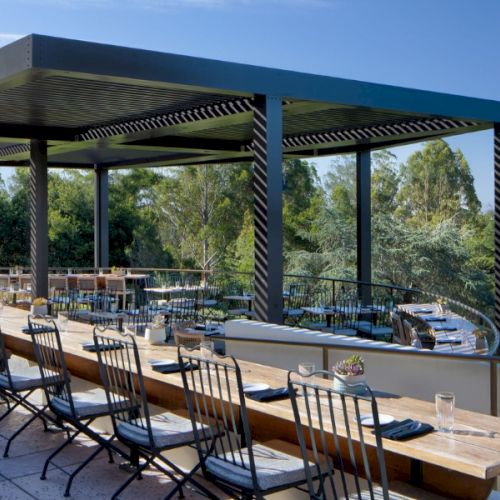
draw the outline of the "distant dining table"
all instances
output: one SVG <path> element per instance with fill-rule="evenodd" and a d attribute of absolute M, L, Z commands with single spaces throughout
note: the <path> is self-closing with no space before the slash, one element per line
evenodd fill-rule
<path fill-rule="evenodd" d="M 383 442 L 389 479 L 415 483 L 421 487 L 454 498 L 487 498 L 500 471 L 500 418 L 456 408 L 455 413 L 455 424 L 453 432 L 444 433 L 435 431 L 404 441 L 396 441 L 384 438 Z M 147 360 L 178 359 L 176 346 L 150 345 L 141 337 L 136 337 L 139 349 L 146 391 L 151 402 L 172 410 L 185 408 L 185 397 L 180 373 L 163 374 L 153 369 Z M 297 444 L 294 416 L 289 399 L 269 402 L 259 402 L 247 398 L 245 402 L 248 411 L 253 437 L 258 441 L 281 440 Z M 91 325 L 69 321 L 68 330 L 60 334 L 68 368 L 73 375 L 99 384 L 100 380 L 96 354 L 83 350 L 82 343 L 92 340 L 92 330 Z M 437 426 L 434 403 L 394 394 L 385 393 L 382 387 L 374 388 L 380 413 L 393 416 L 397 420 L 411 418 Z M 1 320 L 2 331 L 5 335 L 6 346 L 14 353 L 33 360 L 33 350 L 30 337 L 20 332 L 27 322 L 26 312 L 6 306 L 6 311 Z M 239 361 L 244 382 L 266 383 L 273 388 L 286 387 L 287 371 L 251 362 Z M 368 434 L 368 445 L 373 449 L 376 445 L 375 440 Z M 337 432 L 343 440 L 346 435 L 346 429 L 340 427 Z M 369 460 L 376 460 L 375 454 L 370 453 Z M 395 376 L 388 366 L 388 377 Z"/>
<path fill-rule="evenodd" d="M 307 313 L 316 316 L 324 316 L 326 320 L 326 327 L 330 329 L 332 322 L 332 318 L 337 315 L 341 315 L 348 316 L 346 315 L 370 316 L 384 311 L 385 307 L 381 305 L 334 305 L 332 306 L 313 306 L 311 307 L 307 306 L 301 308 Z"/>
<path fill-rule="evenodd" d="M 473 333 L 477 326 L 459 315 L 448 310 L 443 310 L 439 304 L 431 303 L 422 303 L 420 304 L 401 304 L 397 306 L 398 309 L 417 319 L 419 322 L 427 327 L 435 339 L 434 351 L 467 354 L 487 354 L 488 349 L 476 350 L 475 345 L 475 337 Z"/>

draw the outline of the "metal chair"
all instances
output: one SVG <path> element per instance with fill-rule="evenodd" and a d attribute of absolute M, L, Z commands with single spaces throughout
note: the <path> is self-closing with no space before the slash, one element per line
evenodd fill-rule
<path fill-rule="evenodd" d="M 291 283 L 289 287 L 288 293 L 286 297 L 287 301 L 287 307 L 283 309 L 283 315 L 284 321 L 296 325 L 299 323 L 305 312 L 302 308 L 311 305 L 312 293 L 311 288 L 308 284 L 300 283 Z"/>
<path fill-rule="evenodd" d="M 377 299 L 374 299 L 371 305 L 361 306 L 360 313 L 360 318 L 368 317 L 368 322 L 363 324 L 359 324 L 358 329 L 361 334 L 375 340 L 384 340 L 388 342 L 392 340 L 393 330 L 390 317 L 390 313 L 393 309 L 393 305 L 392 298 L 381 298 Z"/>
<path fill-rule="evenodd" d="M 204 356 L 204 352 L 196 351 L 179 346 L 179 360 L 189 414 L 191 419 L 202 469 L 204 476 L 225 492 L 232 496 L 238 495 L 242 498 L 254 498 L 263 499 L 264 495 L 303 484 L 306 480 L 302 460 L 296 457 L 261 444 L 254 444 L 252 440 L 241 376 L 241 371 L 234 357 L 230 356 L 219 356 L 211 351 L 209 358 Z"/>
<path fill-rule="evenodd" d="M 34 421 L 38 419 L 43 423 L 44 431 L 48 431 L 47 420 L 56 425 L 61 426 L 50 414 L 47 414 L 48 404 L 39 407 L 28 399 L 37 389 L 43 389 L 43 382 L 38 367 L 27 367 L 21 370 L 16 370 L 12 371 L 9 366 L 9 355 L 5 347 L 5 343 L 3 335 L 0 328 L 0 394 L 7 402 L 7 410 L 0 417 L 0 422 L 20 406 L 26 409 L 32 414 L 30 418 L 21 425 L 8 439 L 5 447 L 3 457 L 7 457 L 12 443 L 15 438 Z M 9 404 L 11 400 L 14 404 Z"/>
<path fill-rule="evenodd" d="M 295 371 L 290 371 L 288 375 L 288 383 L 298 438 L 302 455 L 310 498 L 317 500 L 328 500 L 334 498 L 364 499 L 369 498 L 397 499 L 412 498 L 426 498 L 425 492 L 401 483 L 394 483 L 395 492 L 390 490 L 386 469 L 377 402 L 372 390 L 367 386 L 364 395 L 334 390 L 331 380 L 338 378 L 333 372 L 319 371 L 305 376 Z M 362 413 L 369 413 L 373 418 L 373 427 L 367 428 L 360 424 Z M 319 380 L 318 376 L 325 376 L 330 380 Z M 342 384 L 355 389 L 356 385 Z"/>
<path fill-rule="evenodd" d="M 76 475 L 104 449 L 108 451 L 110 463 L 113 463 L 112 451 L 129 460 L 129 456 L 111 443 L 114 437 L 104 438 L 99 431 L 92 429 L 91 425 L 98 417 L 109 416 L 113 410 L 108 407 L 108 402 L 104 390 L 99 388 L 83 392 L 73 392 L 62 348 L 59 332 L 54 320 L 30 316 L 28 318 L 28 325 L 49 408 L 56 416 L 73 427 L 75 431 L 68 435 L 68 439 L 63 443 L 47 458 L 40 479 L 45 480 L 48 467 L 54 458 L 82 432 L 98 444 L 97 449 L 73 471 L 68 480 L 64 496 L 69 496 L 71 485 Z"/>
<path fill-rule="evenodd" d="M 94 327 L 94 340 L 98 357 L 99 367 L 109 407 L 120 409 L 111 413 L 115 436 L 131 450 L 132 463 L 137 469 L 114 493 L 112 498 L 116 498 L 134 479 L 141 477 L 141 473 L 148 465 L 152 465 L 175 482 L 176 486 L 166 498 L 171 498 L 177 491 L 182 499 L 182 486 L 188 481 L 212 498 L 216 498 L 192 477 L 199 468 L 199 464 L 186 473 L 163 455 L 164 451 L 194 444 L 194 438 L 190 420 L 168 412 L 157 415 L 150 415 L 137 345 L 133 336 L 128 334 L 121 334 L 111 329 Z M 110 344 L 121 346 L 119 350 L 106 350 Z M 103 335 L 106 331 L 113 332 L 114 336 Z M 143 463 L 139 463 L 139 457 L 146 459 Z M 138 394 L 135 389 L 135 383 L 138 387 Z"/>

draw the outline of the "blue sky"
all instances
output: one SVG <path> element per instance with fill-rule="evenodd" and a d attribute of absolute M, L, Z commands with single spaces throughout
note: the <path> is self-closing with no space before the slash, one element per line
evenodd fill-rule
<path fill-rule="evenodd" d="M 500 0 L 287 0 L 0 0 L 0 46 L 28 33 L 38 33 L 274 67 L 500 100 L 500 60 L 497 55 L 500 44 Z M 450 139 L 453 147 L 462 149 L 471 166 L 476 182 L 476 188 L 485 208 L 491 208 L 493 203 L 493 154 L 492 133 L 488 131 Z M 394 150 L 401 162 L 416 148 L 412 146 Z M 319 161 L 320 171 L 324 173 L 328 160 Z"/>

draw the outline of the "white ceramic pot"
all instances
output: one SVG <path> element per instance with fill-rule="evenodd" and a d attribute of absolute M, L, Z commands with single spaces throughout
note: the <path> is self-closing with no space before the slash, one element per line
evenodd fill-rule
<path fill-rule="evenodd" d="M 366 381 L 365 374 L 359 375 L 340 375 L 336 374 L 333 383 L 333 389 L 339 392 L 349 393 L 356 394 L 360 395 L 366 393 Z M 363 384 L 356 387 L 349 387 L 349 385 L 353 385 L 356 384 Z"/>
<path fill-rule="evenodd" d="M 166 334 L 165 331 L 165 327 L 160 327 L 162 328 L 146 328 L 145 331 L 145 338 L 150 344 L 154 345 L 161 344 L 165 343 Z"/>
<path fill-rule="evenodd" d="M 37 306 L 35 305 L 31 305 L 30 309 L 30 313 L 33 315 L 39 315 L 44 316 L 48 314 L 48 306 L 46 305 L 41 305 Z"/>

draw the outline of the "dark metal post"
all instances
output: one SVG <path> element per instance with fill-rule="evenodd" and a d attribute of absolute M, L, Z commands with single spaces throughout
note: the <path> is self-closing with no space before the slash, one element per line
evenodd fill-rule
<path fill-rule="evenodd" d="M 495 224 L 495 240 L 495 301 L 494 322 L 497 329 L 500 329 L 500 123 L 494 123 L 494 174 L 495 196 L 494 214 Z"/>
<path fill-rule="evenodd" d="M 356 184 L 357 206 L 357 279 L 360 281 L 371 282 L 371 177 L 371 165 L 370 150 L 356 152 Z M 359 295 L 363 304 L 369 304 L 371 301 L 371 290 L 369 286 L 361 286 L 359 289 Z"/>
<path fill-rule="evenodd" d="M 32 297 L 48 297 L 48 179 L 47 156 L 47 145 L 46 141 L 38 140 L 31 140 L 30 145 L 30 248 Z"/>
<path fill-rule="evenodd" d="M 94 264 L 95 268 L 104 267 L 109 267 L 109 224 L 108 213 L 109 201 L 108 192 L 109 188 L 108 177 L 108 170 L 104 168 L 95 167 L 95 183 L 94 206 Z"/>
<path fill-rule="evenodd" d="M 254 122 L 254 214 L 255 236 L 255 309 L 258 320 L 281 324 L 283 320 L 283 241 L 282 218 L 282 140 L 283 132 L 282 101 L 281 97 L 255 95 Z"/>

